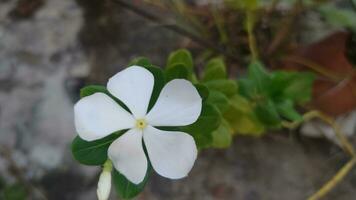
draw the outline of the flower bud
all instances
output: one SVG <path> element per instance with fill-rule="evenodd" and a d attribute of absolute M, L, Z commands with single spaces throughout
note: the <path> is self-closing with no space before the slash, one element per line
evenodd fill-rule
<path fill-rule="evenodd" d="M 104 167 L 102 172 L 100 175 L 98 183 L 97 192 L 98 200 L 107 200 L 109 197 L 111 189 L 111 175 L 112 165 L 110 161 L 107 161 L 104 165 Z"/>

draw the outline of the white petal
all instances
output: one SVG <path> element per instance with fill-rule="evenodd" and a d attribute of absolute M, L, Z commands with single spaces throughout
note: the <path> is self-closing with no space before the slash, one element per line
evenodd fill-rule
<path fill-rule="evenodd" d="M 100 175 L 98 183 L 97 192 L 98 200 L 107 200 L 109 198 L 111 189 L 111 172 L 109 171 L 103 171 Z"/>
<path fill-rule="evenodd" d="M 146 115 L 148 106 L 151 96 L 154 84 L 154 78 L 151 72 L 142 67 L 136 66 L 132 66 L 118 73 L 111 78 L 109 80 L 107 84 L 107 88 L 109 92 L 119 99 L 129 108 L 133 115 L 137 118 L 142 118 Z"/>
<path fill-rule="evenodd" d="M 125 110 L 110 97 L 103 93 L 95 93 L 95 94 L 85 97 L 80 100 L 76 103 L 74 107 L 75 123 L 76 130 L 80 137 L 85 140 L 90 141 L 102 138 L 116 131 L 131 128 L 135 126 L 135 121 L 130 113 Z"/>
<path fill-rule="evenodd" d="M 108 155 L 114 166 L 116 170 L 117 170 L 122 174 L 130 181 L 135 184 L 139 184 L 143 181 L 146 174 L 148 164 L 147 163 L 147 159 L 143 149 L 142 140 L 142 131 L 138 129 L 131 129 L 123 135 L 114 141 L 110 146 L 108 150 Z"/>
<path fill-rule="evenodd" d="M 177 179 L 182 178 L 188 175 L 193 166 L 197 156 L 197 150 L 195 142 L 191 135 L 183 132 L 169 131 L 165 131 L 159 130 L 151 126 L 147 126 L 143 134 L 145 144 L 147 149 L 148 156 L 155 171 L 162 176 L 173 179 Z"/>
<path fill-rule="evenodd" d="M 202 104 L 202 100 L 199 94 L 196 89 L 189 81 L 182 79 L 175 79 L 166 84 L 162 90 L 154 106 L 151 111 L 147 114 L 146 118 L 149 124 L 156 126 L 182 126 L 191 124 L 195 122 L 198 118 L 201 112 Z"/>

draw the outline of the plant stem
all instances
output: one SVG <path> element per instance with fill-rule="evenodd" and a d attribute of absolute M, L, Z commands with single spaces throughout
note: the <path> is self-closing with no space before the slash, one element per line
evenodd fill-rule
<path fill-rule="evenodd" d="M 168 24 L 167 21 L 162 19 L 156 15 L 150 12 L 146 9 L 141 8 L 135 5 L 134 4 L 124 0 L 113 0 L 111 1 L 115 3 L 149 20 L 164 26 L 163 27 L 179 34 L 189 38 L 193 41 L 202 46 L 213 50 L 233 60 L 241 60 L 234 54 L 230 53 L 220 46 L 217 45 L 210 41 L 204 39 L 200 36 L 198 36 L 175 24 L 171 25 L 165 25 L 163 24 Z"/>
<path fill-rule="evenodd" d="M 249 9 L 246 13 L 246 27 L 248 35 L 248 39 L 249 47 L 252 57 L 253 60 L 257 60 L 258 58 L 258 52 L 256 43 L 256 39 L 253 32 L 254 27 L 255 23 L 255 15 L 254 11 L 250 10 Z"/>
<path fill-rule="evenodd" d="M 354 158 L 350 160 L 331 178 L 331 179 L 321 187 L 318 191 L 308 198 L 308 200 L 317 200 L 322 198 L 336 186 L 339 182 L 343 180 L 343 179 L 350 171 L 354 167 L 356 163 L 356 159 Z"/>
<path fill-rule="evenodd" d="M 341 143 L 343 149 L 352 157 L 339 171 L 314 194 L 307 199 L 310 200 L 316 200 L 320 199 L 332 190 L 350 171 L 356 163 L 356 156 L 355 151 L 352 145 L 344 135 L 341 130 L 339 126 L 333 118 L 318 111 L 311 111 L 303 115 L 303 120 L 295 122 L 282 122 L 283 126 L 290 129 L 294 129 L 298 127 L 302 122 L 310 120 L 314 118 L 318 118 L 329 124 L 333 128 L 336 135 L 338 139 Z"/>

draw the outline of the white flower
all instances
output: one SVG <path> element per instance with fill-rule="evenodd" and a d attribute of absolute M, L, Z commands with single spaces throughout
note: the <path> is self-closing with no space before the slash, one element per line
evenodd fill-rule
<path fill-rule="evenodd" d="M 183 126 L 194 123 L 198 118 L 201 112 L 202 102 L 200 95 L 192 84 L 188 81 L 181 79 L 172 80 L 164 86 L 153 108 L 148 112 L 148 106 L 154 86 L 154 78 L 151 72 L 142 67 L 136 66 L 132 66 L 118 73 L 109 80 L 107 84 L 107 88 L 110 93 L 121 101 L 127 106 L 131 113 L 128 112 L 117 104 L 112 98 L 103 93 L 97 93 L 83 98 L 74 106 L 75 116 L 75 124 L 77 132 L 82 139 L 89 141 L 100 139 L 116 131 L 127 129 L 129 130 L 113 142 L 108 149 L 108 156 L 112 161 L 115 168 L 133 183 L 137 184 L 143 181 L 147 170 L 148 162 L 143 147 L 143 142 L 146 148 L 148 156 L 154 170 L 159 174 L 165 177 L 173 179 L 178 179 L 187 176 L 193 165 L 197 156 L 197 150 L 195 142 L 192 136 L 186 133 L 177 131 L 166 131 L 160 130 L 154 127 Z"/>
<path fill-rule="evenodd" d="M 103 170 L 101 174 L 100 174 L 97 191 L 98 200 L 107 200 L 109 198 L 111 187 L 111 173 L 112 172 Z"/>

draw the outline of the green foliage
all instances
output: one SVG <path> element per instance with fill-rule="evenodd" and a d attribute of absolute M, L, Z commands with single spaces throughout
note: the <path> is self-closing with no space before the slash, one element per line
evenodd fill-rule
<path fill-rule="evenodd" d="M 28 191 L 27 191 L 25 186 L 24 185 L 19 183 L 16 183 L 12 185 L 7 185 L 4 189 L 4 190 L 0 192 L 0 199 L 9 200 L 24 200 L 28 198 Z"/>
<path fill-rule="evenodd" d="M 123 131 L 119 131 L 104 138 L 97 140 L 89 142 L 82 139 L 78 136 L 73 140 L 72 145 L 72 153 L 74 158 L 79 162 L 86 165 L 103 165 L 108 158 L 107 157 L 107 151 L 111 143 L 117 138 L 125 132 Z"/>
<path fill-rule="evenodd" d="M 284 118 L 291 121 L 301 120 L 301 117 L 295 109 L 296 104 L 303 104 L 309 101 L 311 97 L 311 90 L 314 77 L 311 73 L 293 72 L 278 71 L 272 72 L 267 72 L 263 65 L 259 62 L 254 62 L 249 65 L 247 77 L 239 80 L 239 93 L 249 100 L 255 103 L 254 111 L 259 120 L 267 127 L 272 128 L 280 128 L 282 119 Z"/>
<path fill-rule="evenodd" d="M 227 78 L 226 67 L 222 58 L 214 58 L 209 61 L 205 67 L 202 80 L 204 82 L 214 80 L 226 79 Z"/>
<path fill-rule="evenodd" d="M 191 71 L 193 71 L 193 60 L 191 54 L 188 50 L 184 49 L 181 49 L 173 52 L 169 55 L 166 67 L 167 68 L 173 67 L 174 65 L 181 64 L 185 66 Z"/>
<path fill-rule="evenodd" d="M 212 134 L 214 130 L 215 130 L 220 126 L 221 120 L 221 116 L 218 110 L 215 106 L 208 104 L 203 104 L 202 111 L 200 116 L 196 122 L 190 125 L 186 126 L 180 128 L 181 131 L 191 134 L 194 138 L 199 149 L 204 148 L 210 147 L 211 146 L 213 142 L 213 138 Z"/>
<path fill-rule="evenodd" d="M 123 175 L 119 172 L 115 170 L 113 172 L 113 182 L 117 192 L 119 196 L 123 199 L 130 199 L 138 195 L 144 188 L 152 172 L 152 168 L 150 164 L 151 163 L 149 163 L 145 178 L 144 179 L 141 183 L 137 184 L 135 184 L 131 182 Z"/>
<path fill-rule="evenodd" d="M 238 134 L 253 136 L 260 136 L 269 128 L 280 128 L 282 120 L 298 121 L 303 119 L 296 109 L 296 105 L 308 102 L 311 97 L 311 87 L 314 79 L 312 74 L 308 73 L 276 71 L 268 72 L 260 62 L 256 61 L 249 65 L 246 77 L 236 80 L 228 79 L 226 65 L 221 57 L 214 58 L 208 61 L 203 69 L 201 80 L 198 80 L 194 70 L 193 60 L 190 52 L 185 49 L 181 49 L 170 54 L 164 70 L 151 64 L 147 58 L 141 57 L 134 60 L 129 64 L 144 67 L 152 73 L 155 79 L 154 87 L 148 110 L 152 108 L 165 84 L 174 79 L 186 79 L 193 82 L 203 101 L 201 114 L 195 123 L 181 127 L 159 127 L 164 130 L 182 131 L 192 135 L 199 149 L 208 148 L 226 148 L 231 145 L 233 135 Z M 113 141 L 126 131 L 118 131 L 102 139 L 90 142 L 85 141 L 78 137 L 73 140 L 72 151 L 74 158 L 84 165 L 103 165 L 108 158 L 107 153 L 108 148 Z M 113 171 L 113 182 L 120 197 L 125 199 L 134 197 L 142 191 L 152 171 L 150 164 L 143 182 L 137 185 L 132 183 L 117 171 Z M 107 94 L 123 107 L 128 110 L 125 105 L 109 93 L 105 87 L 93 85 L 82 89 L 79 95 L 83 98 L 98 92 Z M 253 9 L 257 0 L 243 6 Z"/>

